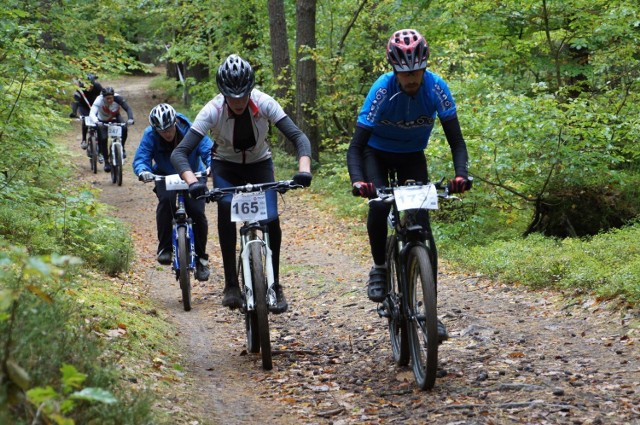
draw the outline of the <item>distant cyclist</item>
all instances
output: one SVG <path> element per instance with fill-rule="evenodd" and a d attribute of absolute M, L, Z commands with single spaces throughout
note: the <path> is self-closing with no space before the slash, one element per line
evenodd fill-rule
<path fill-rule="evenodd" d="M 347 163 L 354 195 L 372 198 L 376 196 L 376 186 L 388 186 L 389 171 L 395 168 L 400 185 L 410 179 L 420 182 L 428 182 L 427 160 L 424 153 L 437 116 L 440 121 L 451 149 L 456 177 L 451 182 L 453 192 L 463 193 L 467 186 L 468 172 L 467 168 L 468 154 L 458 119 L 454 100 L 446 83 L 440 76 L 426 70 L 430 47 L 418 30 L 404 29 L 394 33 L 387 43 L 386 56 L 394 71 L 381 75 L 370 89 L 357 118 L 356 128 L 347 153 Z M 390 209 L 390 205 L 372 201 L 369 205 L 367 227 L 374 265 L 369 274 L 367 294 L 372 301 L 381 302 L 385 299 L 386 277 L 385 250 L 387 234 L 386 220 Z M 432 249 L 435 279 L 437 275 L 437 257 L 434 238 L 429 230 L 429 245 Z M 445 326 L 438 320 L 438 335 L 440 340 L 446 340 L 448 336 Z M 424 209 L 422 225 L 430 230 L 429 216 Z"/>
<path fill-rule="evenodd" d="M 153 108 L 149 115 L 150 125 L 145 130 L 133 160 L 133 171 L 142 181 L 153 181 L 153 174 L 166 175 L 178 174 L 170 160 L 171 154 L 180 143 L 191 126 L 191 122 L 182 113 L 177 113 L 171 105 L 162 103 Z M 159 200 L 156 211 L 157 234 L 159 242 L 157 253 L 157 259 L 160 264 L 170 264 L 172 259 L 172 220 L 174 216 L 177 192 L 166 190 L 165 181 L 157 181 L 154 190 Z M 208 223 L 205 213 L 205 200 L 186 197 L 185 206 L 188 216 L 192 219 L 195 239 L 195 252 L 197 256 L 195 278 L 201 281 L 208 280 L 210 271 L 206 249 L 208 230 Z M 205 172 L 211 165 L 211 156 L 212 140 L 205 136 L 200 142 L 196 149 L 192 151 L 188 158 L 189 166 L 195 171 Z M 206 177 L 201 177 L 200 182 L 206 182 Z"/>
<path fill-rule="evenodd" d="M 112 87 L 106 87 L 101 90 L 101 95 L 97 97 L 91 108 L 90 115 L 93 120 L 106 123 L 109 122 L 116 122 L 120 123 L 124 122 L 121 113 L 123 109 L 126 111 L 128 119 L 126 124 L 133 125 L 134 121 L 133 111 L 122 96 L 116 93 Z M 105 127 L 98 127 L 98 135 L 100 155 L 99 160 L 101 164 L 108 155 L 107 149 L 108 129 Z M 125 144 L 127 139 L 127 127 L 123 127 L 122 132 L 122 139 L 123 157 L 126 158 Z M 105 172 L 111 171 L 111 168 L 107 160 L 104 167 Z"/>
<path fill-rule="evenodd" d="M 103 88 L 100 83 L 97 82 L 97 76 L 91 73 L 87 74 L 87 84 L 81 80 L 77 81 L 78 88 L 74 93 L 74 100 L 71 105 L 72 111 L 68 116 L 72 118 L 77 118 L 79 111 L 81 116 L 89 116 L 90 110 L 96 98 L 100 95 Z M 82 124 L 82 133 L 81 148 L 86 150 L 87 146 L 86 138 L 88 129 L 83 119 Z"/>
<path fill-rule="evenodd" d="M 214 187 L 221 188 L 242 185 L 249 183 L 262 183 L 275 181 L 273 160 L 267 140 L 270 124 L 274 124 L 296 147 L 299 172 L 292 178 L 300 185 L 309 186 L 313 177 L 310 172 L 311 160 L 311 149 L 309 139 L 286 114 L 280 104 L 270 96 L 254 88 L 255 80 L 254 72 L 249 63 L 236 54 L 227 57 L 218 69 L 216 79 L 220 93 L 207 103 L 198 114 L 191 129 L 180 146 L 176 147 L 171 160 L 185 181 L 190 182 L 189 191 L 192 197 L 204 194 L 206 186 L 197 182 L 187 161 L 187 157 L 196 147 L 202 138 L 210 131 L 214 140 L 212 168 Z M 242 306 L 242 301 L 236 267 L 236 227 L 230 219 L 231 199 L 224 199 L 218 203 L 218 232 L 223 259 L 225 282 L 223 305 L 233 309 Z M 277 304 L 272 312 L 281 313 L 287 310 L 288 306 L 279 277 L 279 261 L 282 234 L 278 217 L 268 223 L 272 253 Z M 274 191 L 267 194 L 270 204 L 275 205 L 277 199 Z"/>

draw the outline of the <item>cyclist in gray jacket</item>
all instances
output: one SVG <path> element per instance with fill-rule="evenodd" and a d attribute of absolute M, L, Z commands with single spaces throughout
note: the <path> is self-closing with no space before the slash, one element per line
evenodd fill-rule
<path fill-rule="evenodd" d="M 212 170 L 214 187 L 222 188 L 253 183 L 275 182 L 273 162 L 267 140 L 270 123 L 272 123 L 296 146 L 299 172 L 293 177 L 294 181 L 306 187 L 311 184 L 311 147 L 307 136 L 293 123 L 276 100 L 255 88 L 255 75 L 249 63 L 234 53 L 228 57 L 218 69 L 216 80 L 220 93 L 203 107 L 183 141 L 173 152 L 171 160 L 175 167 L 189 186 L 190 195 L 196 197 L 205 194 L 206 185 L 197 181 L 187 160 L 189 154 L 209 131 L 214 139 Z M 233 309 L 241 306 L 242 302 L 236 267 L 236 226 L 230 220 L 230 199 L 224 199 L 218 203 L 218 231 L 223 260 L 225 283 L 223 305 Z M 271 242 L 277 304 L 272 313 L 281 313 L 289 308 L 279 279 L 279 262 L 281 239 L 281 228 L 277 216 L 267 223 Z M 271 191 L 267 195 L 267 204 L 276 205 L 276 192 Z"/>
<path fill-rule="evenodd" d="M 134 118 L 133 111 L 122 96 L 116 93 L 112 87 L 104 87 L 100 96 L 97 97 L 91 108 L 90 115 L 91 119 L 95 122 L 116 122 L 120 123 L 124 122 L 121 112 L 124 108 L 128 116 L 127 125 L 134 125 Z M 104 162 L 104 158 L 108 157 L 107 146 L 108 131 L 106 127 L 98 127 L 98 136 L 100 155 L 99 159 L 100 163 Z M 126 158 L 125 144 L 127 139 L 127 127 L 122 127 L 122 139 L 123 157 Z M 104 167 L 104 172 L 108 172 L 112 169 L 107 162 Z"/>

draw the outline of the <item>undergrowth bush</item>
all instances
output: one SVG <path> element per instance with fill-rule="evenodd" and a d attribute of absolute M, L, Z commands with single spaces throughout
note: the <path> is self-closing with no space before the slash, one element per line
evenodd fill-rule
<path fill-rule="evenodd" d="M 76 257 L 55 255 L 31 256 L 26 249 L 2 243 L 0 248 L 0 359 L 2 366 L 0 385 L 0 422 L 18 424 L 59 422 L 64 419 L 65 423 L 136 424 L 150 423 L 150 397 L 125 385 L 112 365 L 116 363 L 97 337 L 91 320 L 87 320 L 92 314 L 78 303 L 77 295 L 82 289 L 77 272 L 81 261 Z M 118 403 L 106 409 L 97 405 Z M 74 379 L 69 378 L 69 371 L 73 371 Z M 132 420 L 123 421 L 123 416 Z"/>
<path fill-rule="evenodd" d="M 65 252 L 81 258 L 91 267 L 95 267 L 111 275 L 115 275 L 128 269 L 133 256 L 133 245 L 128 231 L 121 222 L 108 216 L 104 205 L 98 202 L 93 191 L 80 189 L 80 190 L 40 193 L 39 188 L 29 188 L 25 191 L 34 194 L 18 201 L 14 199 L 0 199 L 0 238 L 15 244 L 26 246 L 31 254 L 39 255 Z"/>

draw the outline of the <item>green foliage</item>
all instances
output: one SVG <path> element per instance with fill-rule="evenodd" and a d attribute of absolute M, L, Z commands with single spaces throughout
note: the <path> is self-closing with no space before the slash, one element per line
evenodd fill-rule
<path fill-rule="evenodd" d="M 86 380 L 87 375 L 79 372 L 74 366 L 67 364 L 63 364 L 60 370 L 62 375 L 61 382 L 62 390 L 59 394 L 55 389 L 50 386 L 32 388 L 26 392 L 28 401 L 39 411 L 43 417 L 49 418 L 59 425 L 72 425 L 76 422 L 67 416 L 73 411 L 78 401 L 97 402 L 108 404 L 113 404 L 118 401 L 110 392 L 100 388 L 82 388 L 82 384 Z"/>
<path fill-rule="evenodd" d="M 98 339 L 90 320 L 94 313 L 88 308 L 84 308 L 76 297 L 84 289 L 77 279 L 80 262 L 77 257 L 53 255 L 32 256 L 23 248 L 0 242 L 0 359 L 4 373 L 0 382 L 0 419 L 5 423 L 31 423 L 36 415 L 45 416 L 57 423 L 86 423 L 90 420 L 96 420 L 100 423 L 144 423 L 149 414 L 147 396 L 131 389 L 123 387 L 109 355 L 105 355 L 103 343 Z M 95 402 L 113 404 L 116 398 L 120 400 L 110 414 L 94 406 Z M 126 417 L 137 417 L 139 421 L 116 422 L 113 410 Z M 96 282 L 91 281 L 84 284 L 94 292 Z"/>
<path fill-rule="evenodd" d="M 15 243 L 25 244 L 32 254 L 52 254 L 56 252 L 65 252 L 82 258 L 88 265 L 96 267 L 112 275 L 128 270 L 133 254 L 133 246 L 128 230 L 118 221 L 108 216 L 103 206 L 97 203 L 94 193 L 87 190 L 76 192 L 71 191 L 53 192 L 45 191 L 35 186 L 27 186 L 20 184 L 18 188 L 11 185 L 5 194 L 9 199 L 0 198 L 0 238 Z"/>
<path fill-rule="evenodd" d="M 640 252 L 635 242 L 640 235 L 640 228 L 637 224 L 628 227 L 601 234 L 589 239 L 575 239 L 569 238 L 562 240 L 547 238 L 540 235 L 531 235 L 523 241 L 515 240 L 497 241 L 489 245 L 474 247 L 457 253 L 452 259 L 454 263 L 469 269 L 478 271 L 506 282 L 537 287 L 550 286 L 559 289 L 576 289 L 591 292 L 606 298 L 619 298 L 633 305 L 640 303 L 640 291 L 636 281 L 640 269 Z"/>

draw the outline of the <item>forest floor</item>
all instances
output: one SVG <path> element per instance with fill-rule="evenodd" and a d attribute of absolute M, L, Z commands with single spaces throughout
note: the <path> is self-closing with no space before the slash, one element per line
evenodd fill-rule
<path fill-rule="evenodd" d="M 208 250 L 213 271 L 208 282 L 194 284 L 192 311 L 183 311 L 179 287 L 168 267 L 156 264 L 155 196 L 151 185 L 139 183 L 130 166 L 150 109 L 164 99 L 147 87 L 153 77 L 134 76 L 100 83 L 112 86 L 125 97 L 134 110 L 137 124 L 129 129 L 123 186 L 112 185 L 108 173 L 91 174 L 86 156 L 79 146 L 79 128 L 69 138 L 70 148 L 75 153 L 79 179 L 101 190 L 101 200 L 113 206 L 113 214 L 130 225 L 137 254 L 130 273 L 120 278 L 134 282 L 157 307 L 157 313 L 175 326 L 184 375 L 171 384 L 154 387 L 160 398 L 156 408 L 169 413 L 177 424 L 230 424 L 253 423 L 290 424 L 484 424 L 513 423 L 558 424 L 640 424 L 640 313 L 602 300 L 501 284 L 479 276 L 457 274 L 443 264 L 439 271 L 438 314 L 448 328 L 451 338 L 439 347 L 439 376 L 432 391 L 418 391 L 410 368 L 396 366 L 392 359 L 386 320 L 378 317 L 375 304 L 367 300 L 365 284 L 370 264 L 364 222 L 338 219 L 322 208 L 322 198 L 307 191 L 294 191 L 285 195 L 286 207 L 282 217 L 283 237 L 281 278 L 289 303 L 289 312 L 270 316 L 274 368 L 264 372 L 259 354 L 246 353 L 244 316 L 221 306 L 223 279 L 216 227 L 217 209 L 208 205 L 209 231 Z"/>

